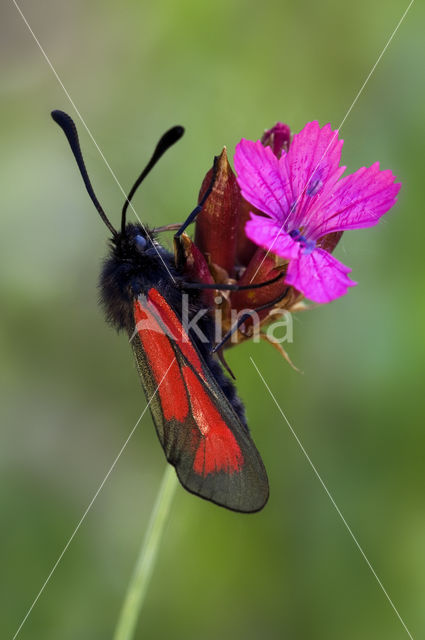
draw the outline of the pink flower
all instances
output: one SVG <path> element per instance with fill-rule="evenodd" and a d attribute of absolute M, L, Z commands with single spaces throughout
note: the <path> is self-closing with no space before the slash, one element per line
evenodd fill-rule
<path fill-rule="evenodd" d="M 345 294 L 348 288 L 356 284 L 347 275 L 351 270 L 332 256 L 325 248 L 325 236 L 331 233 L 372 226 L 394 205 L 401 184 L 395 182 L 395 177 L 390 170 L 381 171 L 377 162 L 368 168 L 363 167 L 354 173 L 341 179 L 346 167 L 339 167 L 343 140 L 338 139 L 338 131 L 332 131 L 330 124 L 320 129 L 318 122 L 310 122 L 293 139 L 288 152 L 282 151 L 280 158 L 276 157 L 271 148 L 263 146 L 260 141 L 254 142 L 243 139 L 237 146 L 235 156 L 237 178 L 243 197 L 254 207 L 266 215 L 262 216 L 252 213 L 245 227 L 246 235 L 256 244 L 289 261 L 285 281 L 314 302 L 325 303 Z"/>

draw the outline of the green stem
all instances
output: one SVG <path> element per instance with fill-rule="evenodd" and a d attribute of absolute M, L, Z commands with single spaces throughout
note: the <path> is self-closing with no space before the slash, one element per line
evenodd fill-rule
<path fill-rule="evenodd" d="M 131 640 L 134 634 L 139 615 L 145 598 L 156 559 L 162 535 L 176 487 L 178 483 L 175 471 L 171 465 L 167 465 L 147 529 L 131 579 L 129 583 L 113 638 L 113 640 Z"/>

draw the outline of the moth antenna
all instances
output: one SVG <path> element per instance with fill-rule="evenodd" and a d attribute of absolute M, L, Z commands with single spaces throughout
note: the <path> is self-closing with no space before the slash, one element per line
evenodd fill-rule
<path fill-rule="evenodd" d="M 128 206 L 135 193 L 142 182 L 164 153 L 182 137 L 184 133 L 184 128 L 181 126 L 174 126 L 165 133 L 160 139 L 150 160 L 140 175 L 135 182 L 128 195 L 123 206 L 121 224 L 121 232 L 124 234 L 126 222 L 126 214 Z"/>
<path fill-rule="evenodd" d="M 117 236 L 118 234 L 106 215 L 95 194 L 88 175 L 82 154 L 76 125 L 70 116 L 61 110 L 55 110 L 51 112 L 52 118 L 62 129 L 66 136 L 87 190 L 89 195 L 101 218 L 111 232 L 113 236 Z"/>

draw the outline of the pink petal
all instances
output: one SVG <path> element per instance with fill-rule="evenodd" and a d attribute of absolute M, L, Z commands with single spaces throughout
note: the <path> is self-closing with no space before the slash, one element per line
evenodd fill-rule
<path fill-rule="evenodd" d="M 244 198 L 252 205 L 276 220 L 283 222 L 287 215 L 292 199 L 292 195 L 289 180 L 282 175 L 279 168 L 279 161 L 269 147 L 264 147 L 260 141 L 254 142 L 242 139 L 236 148 L 234 160 L 238 183 Z"/>
<path fill-rule="evenodd" d="M 299 244 L 291 238 L 291 236 L 284 231 L 281 224 L 268 218 L 256 215 L 250 212 L 251 219 L 246 222 L 245 229 L 246 235 L 254 242 L 258 245 L 278 255 L 283 258 L 288 259 L 297 258 L 299 250 Z"/>
<path fill-rule="evenodd" d="M 290 261 L 285 282 L 300 291 L 309 299 L 318 303 L 327 303 L 345 294 L 348 288 L 356 285 L 356 283 L 349 279 L 347 275 L 351 270 L 336 259 L 323 249 L 318 248 L 309 253 L 305 253 L 300 248 L 298 258 Z"/>
<path fill-rule="evenodd" d="M 292 186 L 294 198 L 297 203 L 295 213 L 291 218 L 291 227 L 298 227 L 302 225 L 308 211 L 317 201 L 322 199 L 329 191 L 345 170 L 345 167 L 339 167 L 343 140 L 338 140 L 338 131 L 333 131 L 329 123 L 321 129 L 318 122 L 314 121 L 306 124 L 299 134 L 295 134 L 286 158 L 280 161 L 286 163 Z"/>
<path fill-rule="evenodd" d="M 395 204 L 397 195 L 401 187 L 401 183 L 395 183 L 395 177 L 390 170 L 381 171 L 378 162 L 368 168 L 364 167 L 340 180 L 333 192 L 321 205 L 321 209 L 312 214 L 308 230 L 308 236 L 315 239 L 331 232 L 368 227 L 377 224 L 382 216 Z"/>

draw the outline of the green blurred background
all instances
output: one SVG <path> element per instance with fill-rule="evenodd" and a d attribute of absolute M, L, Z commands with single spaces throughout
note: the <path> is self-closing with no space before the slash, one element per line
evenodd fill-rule
<path fill-rule="evenodd" d="M 343 127 L 343 160 L 350 172 L 378 160 L 404 183 L 398 204 L 376 229 L 346 233 L 335 254 L 352 268 L 359 285 L 336 303 L 296 317 L 294 342 L 287 350 L 305 375 L 297 375 L 268 344 L 245 344 L 228 353 L 255 439 L 270 474 L 271 498 L 263 512 L 253 516 L 238 515 L 210 505 L 178 489 L 136 638 L 216 639 L 315 639 L 402 638 L 408 636 L 248 359 L 253 356 L 415 639 L 425 634 L 424 357 L 424 82 L 424 5 L 416 2 Z M 1 516 L 1 638 L 12 637 L 145 405 L 126 339 L 108 328 L 97 305 L 97 277 L 108 236 L 85 192 L 64 137 L 48 116 L 52 107 L 73 110 L 11 0 L 1 6 L 1 260 L 2 426 L 0 504 Z M 347 2 L 229 1 L 108 1 L 22 0 L 21 8 L 125 190 L 130 187 L 161 133 L 176 122 L 187 126 L 186 136 L 161 162 L 134 201 L 138 214 L 152 226 L 182 220 L 194 205 L 200 183 L 214 155 L 226 143 L 231 154 L 240 137 L 255 138 L 280 119 L 297 131 L 310 119 L 339 125 L 408 3 L 391 0 Z M 165 466 L 150 417 L 146 415 L 20 633 L 21 638 L 102 640 L 110 637 Z M 124 197 L 81 124 L 82 147 L 97 194 L 115 223 Z"/>

